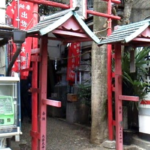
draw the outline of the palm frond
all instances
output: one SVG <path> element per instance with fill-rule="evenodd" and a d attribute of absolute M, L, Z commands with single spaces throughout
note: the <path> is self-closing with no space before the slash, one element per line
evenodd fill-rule
<path fill-rule="evenodd" d="M 147 59 L 148 55 L 150 52 L 150 48 L 143 48 L 141 51 L 141 47 L 139 51 L 139 49 L 137 49 L 135 57 L 136 72 L 134 73 L 130 73 L 130 52 L 128 51 L 125 52 L 122 59 L 122 63 L 123 81 L 124 85 L 123 90 L 123 92 L 130 91 L 132 91 L 128 94 L 133 94 L 130 96 L 138 96 L 140 100 L 144 99 L 144 98 L 146 95 L 147 94 L 145 89 L 146 89 L 147 86 L 150 86 L 150 84 L 149 84 L 145 82 L 140 80 L 147 74 L 148 74 L 148 70 L 143 66 L 148 66 L 146 65 L 150 63 L 149 59 L 148 61 Z M 128 102 L 128 105 L 134 107 L 138 107 L 138 103 L 132 102 Z M 127 90 L 124 89 L 126 88 Z"/>

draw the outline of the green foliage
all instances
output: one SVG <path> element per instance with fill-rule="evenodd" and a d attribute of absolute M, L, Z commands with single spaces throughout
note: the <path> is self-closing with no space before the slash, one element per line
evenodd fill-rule
<path fill-rule="evenodd" d="M 130 73 L 130 55 L 129 51 L 125 52 L 122 59 L 122 63 L 123 79 L 123 94 L 125 95 L 138 96 L 140 100 L 144 99 L 145 95 L 146 95 L 146 91 L 145 89 L 149 84 L 145 82 L 141 81 L 141 77 L 146 74 L 147 74 L 147 70 L 142 66 L 148 65 L 146 64 L 150 62 L 144 58 L 149 54 L 150 50 L 150 48 L 145 48 L 142 50 L 136 49 L 135 59 L 136 71 L 135 73 Z M 132 102 L 128 102 L 128 105 L 132 107 L 138 107 L 138 103 Z"/>
<path fill-rule="evenodd" d="M 91 104 L 91 84 L 87 84 L 84 83 L 80 84 L 79 85 L 78 90 L 79 88 L 78 93 L 78 97 L 80 100 L 81 104 L 84 104 L 90 106 Z"/>

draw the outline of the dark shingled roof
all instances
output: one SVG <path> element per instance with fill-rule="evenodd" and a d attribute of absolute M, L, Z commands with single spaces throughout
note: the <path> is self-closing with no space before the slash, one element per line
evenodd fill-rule
<path fill-rule="evenodd" d="M 53 24 L 54 23 L 60 19 L 68 13 L 72 11 L 72 9 L 67 9 L 69 10 L 62 11 L 55 14 L 53 14 L 49 16 L 45 17 L 45 19 L 41 21 L 35 26 L 27 31 L 28 34 L 31 33 L 41 32 L 39 31 L 46 27 Z"/>
<path fill-rule="evenodd" d="M 105 39 L 101 40 L 99 45 L 107 44 L 111 43 L 115 43 L 119 42 L 123 43 L 127 43 L 131 41 L 138 36 L 145 30 L 150 26 L 150 19 L 142 21 L 136 23 L 132 23 L 127 25 L 119 26 L 117 28 L 110 36 Z"/>
<path fill-rule="evenodd" d="M 62 11 L 61 11 L 55 14 L 49 15 L 51 16 L 45 17 L 47 18 L 41 21 L 35 26 L 27 31 L 27 33 L 28 35 L 33 34 L 38 34 L 42 36 L 49 33 L 53 31 L 63 24 L 72 17 L 76 18 L 75 19 L 80 25 L 84 31 L 92 40 L 98 44 L 99 44 L 100 40 L 99 39 L 89 28 L 86 24 L 80 17 L 76 12 L 76 10 L 74 9 L 70 9 Z"/>

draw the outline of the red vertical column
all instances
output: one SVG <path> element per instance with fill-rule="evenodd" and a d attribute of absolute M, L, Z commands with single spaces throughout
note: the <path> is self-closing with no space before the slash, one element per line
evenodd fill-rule
<path fill-rule="evenodd" d="M 108 44 L 107 47 L 107 86 L 108 90 L 107 88 L 108 100 L 108 128 L 109 136 L 109 140 L 113 140 L 113 122 L 112 107 L 112 48 L 111 44 Z M 111 24 L 112 19 L 110 18 L 108 18 L 108 25 L 107 36 L 110 36 L 112 32 L 112 22 Z M 108 0 L 108 8 L 107 12 L 110 16 L 111 14 L 112 8 L 111 4 L 111 0 Z"/>
<path fill-rule="evenodd" d="M 119 95 L 122 95 L 122 75 L 121 58 L 121 45 L 116 45 L 115 48 L 115 112 L 116 128 L 116 150 L 123 150 L 123 130 L 122 113 L 122 100 L 119 100 Z"/>
<path fill-rule="evenodd" d="M 47 48 L 47 44 L 48 40 L 46 35 L 45 37 L 42 37 L 42 45 L 41 50 L 40 54 L 41 52 L 41 56 L 40 73 L 40 96 L 39 107 L 40 113 L 39 111 L 40 119 L 40 123 L 39 121 L 40 127 L 40 150 L 46 150 L 46 132 L 47 116 L 47 105 L 43 103 L 43 100 L 47 98 L 47 63 L 48 59 Z"/>
<path fill-rule="evenodd" d="M 32 92 L 32 125 L 31 129 L 32 143 L 32 150 L 38 150 L 38 93 L 36 92 Z M 32 64 L 33 71 L 32 74 L 32 89 L 37 89 L 38 87 L 38 61 L 33 61 Z M 33 26 L 37 24 L 38 22 L 38 5 L 36 4 L 34 4 L 33 13 L 34 13 L 33 16 L 34 17 L 33 22 Z M 34 49 L 38 48 L 38 40 L 37 38 L 33 38 L 33 44 L 32 48 Z M 33 54 L 37 56 L 39 54 Z"/>
<path fill-rule="evenodd" d="M 73 0 L 70 0 L 70 8 L 73 8 Z"/>

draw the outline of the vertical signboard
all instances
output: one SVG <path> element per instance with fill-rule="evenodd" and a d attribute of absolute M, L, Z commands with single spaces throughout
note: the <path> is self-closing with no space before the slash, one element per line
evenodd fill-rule
<path fill-rule="evenodd" d="M 79 66 L 80 56 L 80 43 L 71 43 L 70 47 L 69 48 L 68 60 L 67 75 L 67 80 L 73 82 L 75 81 L 75 73 L 74 71 L 77 66 Z"/>
<path fill-rule="evenodd" d="M 21 30 L 27 30 L 33 26 L 33 3 L 20 1 L 19 6 L 19 17 L 20 21 L 19 24 Z M 28 69 L 30 66 L 31 48 L 31 46 L 32 38 L 28 37 L 30 38 L 26 38 L 25 42 L 22 45 L 20 56 L 20 59 L 17 59 L 12 69 L 14 72 L 18 72 L 19 70 Z M 7 7 L 7 11 L 6 11 L 8 16 L 12 19 L 12 23 L 14 27 L 18 27 L 18 20 L 17 5 L 17 1 L 13 1 L 10 5 L 10 6 Z M 29 72 L 28 71 L 24 71 L 22 72 L 21 73 L 21 78 L 25 78 L 27 77 Z M 13 55 L 16 51 L 16 47 L 14 43 L 13 46 Z"/>

